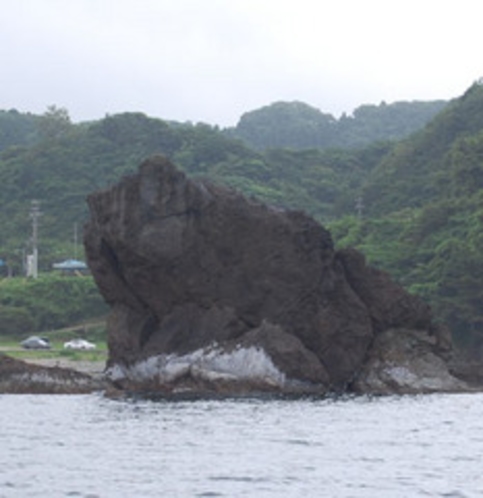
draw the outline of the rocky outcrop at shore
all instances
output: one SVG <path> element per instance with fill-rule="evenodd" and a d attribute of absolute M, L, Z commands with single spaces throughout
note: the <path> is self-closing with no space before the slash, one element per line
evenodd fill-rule
<path fill-rule="evenodd" d="M 71 369 L 56 367 L 49 367 L 32 364 L 12 358 L 4 354 L 0 353 L 0 394 L 84 394 L 106 389 L 106 385 L 103 380 Z"/>
<path fill-rule="evenodd" d="M 413 394 L 435 392 L 465 392 L 475 389 L 462 380 L 454 376 L 450 371 L 447 360 L 450 356 L 448 348 L 438 344 L 438 337 L 427 333 L 423 330 L 389 329 L 377 335 L 367 360 L 358 375 L 352 387 L 355 392 L 377 394 Z"/>
<path fill-rule="evenodd" d="M 277 209 L 247 198 L 231 189 L 188 178 L 163 157 L 154 157 L 142 163 L 137 174 L 125 178 L 112 188 L 92 194 L 89 198 L 90 219 L 85 227 L 84 240 L 89 266 L 100 290 L 111 309 L 108 325 L 108 375 L 120 388 L 138 391 L 174 392 L 189 391 L 239 393 L 255 391 L 317 393 L 352 391 L 370 393 L 453 391 L 464 390 L 467 386 L 449 373 L 446 360 L 450 346 L 432 320 L 430 308 L 419 299 L 408 294 L 385 273 L 367 265 L 362 254 L 351 249 L 336 252 L 329 232 L 310 217 L 301 212 Z"/>

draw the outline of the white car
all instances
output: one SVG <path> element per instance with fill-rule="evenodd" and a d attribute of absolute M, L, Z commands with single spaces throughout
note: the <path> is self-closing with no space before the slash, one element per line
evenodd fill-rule
<path fill-rule="evenodd" d="M 91 350 L 96 348 L 95 344 L 83 339 L 77 338 L 79 339 L 74 339 L 63 344 L 65 349 L 84 350 Z"/>

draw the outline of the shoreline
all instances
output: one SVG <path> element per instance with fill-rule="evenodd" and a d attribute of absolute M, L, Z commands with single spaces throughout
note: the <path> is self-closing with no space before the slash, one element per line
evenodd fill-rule
<path fill-rule="evenodd" d="M 56 367 L 68 369 L 92 376 L 97 379 L 102 379 L 104 376 L 104 372 L 106 365 L 106 361 L 73 360 L 65 358 L 53 358 L 49 359 L 45 358 L 23 358 L 22 361 L 31 364 L 46 367 Z"/>

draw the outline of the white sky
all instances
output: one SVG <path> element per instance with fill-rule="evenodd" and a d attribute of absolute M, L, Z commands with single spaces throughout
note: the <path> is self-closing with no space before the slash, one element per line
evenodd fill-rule
<path fill-rule="evenodd" d="M 154 117 L 232 126 L 243 113 L 280 100 L 299 100 L 337 116 L 365 103 L 378 104 L 382 101 L 450 99 L 459 96 L 477 79 L 483 76 L 482 38 L 483 0 L 0 0 L 0 108 L 42 113 L 52 104 L 67 108 L 74 122 L 102 118 L 107 113 L 139 111 Z"/>

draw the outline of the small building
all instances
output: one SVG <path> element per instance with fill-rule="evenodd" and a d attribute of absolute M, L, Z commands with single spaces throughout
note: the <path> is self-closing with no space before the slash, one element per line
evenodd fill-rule
<path fill-rule="evenodd" d="M 54 270 L 60 271 L 63 275 L 78 276 L 89 275 L 89 270 L 87 265 L 83 262 L 78 260 L 73 259 L 69 259 L 59 263 L 54 263 L 52 266 Z"/>

